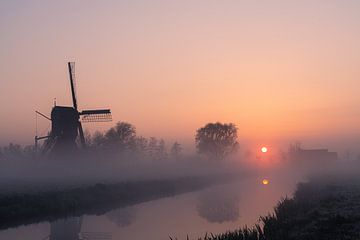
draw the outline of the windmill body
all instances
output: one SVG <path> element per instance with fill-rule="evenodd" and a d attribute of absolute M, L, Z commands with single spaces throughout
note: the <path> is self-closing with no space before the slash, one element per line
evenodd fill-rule
<path fill-rule="evenodd" d="M 49 152 L 53 155 L 72 153 L 78 148 L 76 141 L 79 135 L 82 148 L 86 148 L 85 139 L 82 126 L 82 122 L 104 122 L 111 121 L 111 113 L 110 109 L 103 109 L 79 111 L 78 108 L 75 86 L 75 63 L 69 62 L 68 65 L 69 72 L 73 106 L 54 106 L 51 112 L 51 119 L 38 112 L 35 112 L 51 121 L 51 131 L 49 135 L 41 137 L 35 135 L 35 146 L 36 148 L 40 139 L 47 139 L 44 144 L 42 152 L 45 153 Z"/>
<path fill-rule="evenodd" d="M 75 109 L 71 107 L 61 106 L 56 106 L 52 108 L 51 117 L 52 121 L 51 134 L 51 138 L 54 140 L 52 150 L 53 153 L 61 153 L 65 151 L 69 151 L 71 152 L 77 149 L 76 140 L 78 136 L 79 120 L 79 113 Z"/>
<path fill-rule="evenodd" d="M 82 232 L 81 230 L 83 221 L 83 217 L 69 217 L 71 218 L 62 219 L 51 222 L 50 227 L 50 234 L 42 240 L 112 240 L 112 234 L 108 232 Z"/>

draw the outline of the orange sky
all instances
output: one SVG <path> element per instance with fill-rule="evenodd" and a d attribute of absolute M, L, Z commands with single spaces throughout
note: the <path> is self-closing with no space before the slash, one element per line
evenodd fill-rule
<path fill-rule="evenodd" d="M 110 1 L 2 1 L 0 11 L 0 107 L 2 112 L 0 120 L 0 144 L 10 142 L 31 143 L 34 135 L 34 109 L 49 114 L 55 97 L 59 105 L 70 105 L 70 94 L 66 61 L 76 61 L 77 83 L 80 109 L 110 107 L 115 121 L 124 120 L 132 123 L 137 127 L 139 135 L 160 137 L 192 143 L 196 128 L 210 121 L 233 122 L 239 127 L 240 141 L 247 142 L 284 143 L 300 139 L 308 147 L 332 147 L 342 144 L 342 148 L 356 148 L 360 142 L 360 67 L 360 1 L 352 1 L 158 1 Z M 107 129 L 112 124 L 86 124 L 89 129 Z M 46 121 L 38 123 L 40 132 L 46 130 L 47 125 Z"/>

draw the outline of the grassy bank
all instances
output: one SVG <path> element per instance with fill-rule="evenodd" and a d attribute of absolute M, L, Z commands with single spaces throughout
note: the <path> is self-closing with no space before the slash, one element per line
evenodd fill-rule
<path fill-rule="evenodd" d="M 174 179 L 152 180 L 133 182 L 126 182 L 114 184 L 97 184 L 93 186 L 76 188 L 59 191 L 49 191 L 30 194 L 22 194 L 0 195 L 0 229 L 5 229 L 11 227 L 43 221 L 47 221 L 70 216 L 79 216 L 85 214 L 101 214 L 105 213 L 109 210 L 155 199 L 172 196 L 187 192 L 196 191 L 214 184 L 225 183 L 239 177 L 235 175 L 217 175 L 215 176 L 191 177 Z"/>
<path fill-rule="evenodd" d="M 281 200 L 275 208 L 273 213 L 266 216 L 260 217 L 260 223 L 251 228 L 247 227 L 237 230 L 217 235 L 209 235 L 199 239 L 208 240 L 293 240 L 335 240 L 346 239 L 351 240 L 360 239 L 360 184 L 359 177 L 349 177 L 345 178 L 333 177 L 326 177 L 328 178 L 314 179 L 307 183 L 299 184 L 293 198 L 288 198 Z"/>

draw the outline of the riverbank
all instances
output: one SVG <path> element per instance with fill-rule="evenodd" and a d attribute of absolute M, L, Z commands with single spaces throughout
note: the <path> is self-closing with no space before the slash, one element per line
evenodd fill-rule
<path fill-rule="evenodd" d="M 60 218 L 90 214 L 98 215 L 103 214 L 113 209 L 133 205 L 139 203 L 188 192 L 197 191 L 216 184 L 221 184 L 236 180 L 246 175 L 234 174 L 219 174 L 197 177 L 187 177 L 170 179 L 148 180 L 106 184 L 99 183 L 92 186 L 74 188 L 59 191 L 59 190 L 22 194 L 0 194 L 0 229 L 5 229 L 11 227 L 45 221 L 52 221 Z"/>
<path fill-rule="evenodd" d="M 217 235 L 209 235 L 199 239 L 210 240 L 241 240 L 297 240 L 312 239 L 321 240 L 360 239 L 360 177 L 349 177 L 329 176 L 313 179 L 307 183 L 299 184 L 293 198 L 286 198 L 280 201 L 275 208 L 273 213 L 266 216 L 260 217 L 260 222 L 251 228 L 247 227 Z"/>

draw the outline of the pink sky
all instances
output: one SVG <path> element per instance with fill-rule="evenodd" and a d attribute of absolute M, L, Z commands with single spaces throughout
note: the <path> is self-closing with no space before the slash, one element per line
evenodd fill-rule
<path fill-rule="evenodd" d="M 128 121 L 137 127 L 139 135 L 160 137 L 171 140 L 192 143 L 196 129 L 209 121 L 234 122 L 239 128 L 240 142 L 276 144 L 299 140 L 309 147 L 328 147 L 356 148 L 360 142 L 360 27 L 360 1 L 354 1 L 204 1 L 89 1 L 2 1 L 0 9 L 0 107 L 2 111 L 0 122 L 0 143 L 5 144 L 11 141 L 26 144 L 32 143 L 35 129 L 34 113 L 36 109 L 49 115 L 55 97 L 59 105 L 71 105 L 66 61 L 76 61 L 76 68 L 79 105 L 81 109 L 106 107 L 112 108 L 114 122 L 110 124 L 89 124 L 85 126 L 91 130 L 108 128 L 118 121 Z M 40 121 L 39 131 L 46 131 L 48 125 L 46 121 Z"/>

